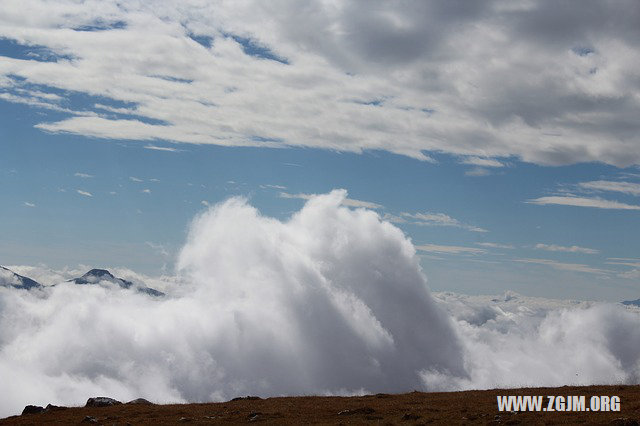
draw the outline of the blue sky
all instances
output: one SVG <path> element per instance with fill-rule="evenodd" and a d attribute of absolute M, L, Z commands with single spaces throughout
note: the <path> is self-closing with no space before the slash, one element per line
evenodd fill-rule
<path fill-rule="evenodd" d="M 486 295 L 511 290 L 527 295 L 584 299 L 619 300 L 640 297 L 640 160 L 638 74 L 640 59 L 622 4 L 602 11 L 599 23 L 615 22 L 619 26 L 593 25 L 587 12 L 556 28 L 545 16 L 572 12 L 547 8 L 544 4 L 510 9 L 502 1 L 448 11 L 436 4 L 398 8 L 379 2 L 373 9 L 357 2 L 337 10 L 320 1 L 302 12 L 292 3 L 248 9 L 216 3 L 200 8 L 188 2 L 179 7 L 168 0 L 153 10 L 134 2 L 44 4 L 33 0 L 31 9 L 9 0 L 6 17 L 0 19 L 0 230 L 0 265 L 119 266 L 150 274 L 170 272 L 194 214 L 231 196 L 244 196 L 265 215 L 284 220 L 300 208 L 309 195 L 347 188 L 352 208 L 370 207 L 412 237 L 432 289 Z M 548 24 L 546 39 L 527 27 Z M 441 25 L 440 21 L 460 24 L 461 34 Z M 584 7 L 597 12 L 597 2 Z"/>

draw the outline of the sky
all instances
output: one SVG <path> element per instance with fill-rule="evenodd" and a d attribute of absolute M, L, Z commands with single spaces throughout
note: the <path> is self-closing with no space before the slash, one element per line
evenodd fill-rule
<path fill-rule="evenodd" d="M 286 222 L 315 195 L 345 188 L 344 207 L 369 210 L 402 231 L 413 244 L 431 289 L 477 295 L 511 291 L 530 296 L 612 301 L 640 298 L 640 50 L 640 7 L 635 1 L 605 2 L 488 1 L 484 2 L 324 1 L 85 1 L 3 0 L 0 27 L 0 265 L 120 267 L 151 275 L 173 273 L 196 217 L 232 197 L 241 197 L 265 216 Z"/>

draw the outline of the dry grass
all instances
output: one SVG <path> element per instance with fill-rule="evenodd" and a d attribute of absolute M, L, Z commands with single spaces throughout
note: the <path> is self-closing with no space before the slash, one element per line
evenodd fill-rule
<path fill-rule="evenodd" d="M 282 397 L 263 399 L 245 399 L 220 403 L 168 405 L 122 405 L 98 408 L 75 407 L 38 414 L 15 416 L 0 420 L 0 425 L 88 424 L 115 425 L 218 424 L 256 423 L 265 424 L 412 424 L 500 424 L 504 425 L 555 424 L 586 424 L 637 425 L 640 420 L 640 386 L 604 386 L 545 388 L 530 388 L 440 393 L 429 393 L 417 392 L 395 395 L 382 394 L 358 397 Z M 618 395 L 621 399 L 621 412 L 538 412 L 498 413 L 496 395 L 585 395 L 587 403 L 592 395 Z M 96 422 L 91 423 L 87 417 L 94 418 Z"/>

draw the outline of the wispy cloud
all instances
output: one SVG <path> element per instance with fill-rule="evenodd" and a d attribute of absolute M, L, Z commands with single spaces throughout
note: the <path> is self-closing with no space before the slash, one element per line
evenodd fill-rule
<path fill-rule="evenodd" d="M 422 226 L 438 226 L 462 228 L 474 232 L 488 232 L 487 230 L 479 227 L 462 223 L 456 219 L 443 213 L 433 213 L 429 212 L 425 213 L 412 213 L 402 212 L 400 216 L 412 219 L 414 224 Z"/>
<path fill-rule="evenodd" d="M 149 194 L 151 193 L 151 190 L 149 189 L 144 189 L 140 192 L 144 193 Z"/>
<path fill-rule="evenodd" d="M 456 246 L 441 245 L 429 244 L 425 244 L 421 245 L 416 245 L 415 248 L 420 251 L 428 252 L 432 253 L 451 254 L 482 254 L 486 253 L 486 250 L 472 247 Z"/>
<path fill-rule="evenodd" d="M 481 167 L 494 167 L 498 168 L 500 167 L 504 167 L 503 163 L 493 158 L 486 158 L 480 157 L 473 156 L 469 157 L 464 157 L 460 162 L 463 164 L 473 165 Z"/>
<path fill-rule="evenodd" d="M 269 189 L 286 190 L 287 188 L 287 187 L 282 185 L 266 184 L 262 185 L 260 185 L 260 188 L 265 189 Z"/>
<path fill-rule="evenodd" d="M 383 220 L 393 223 L 407 223 L 406 219 L 400 216 L 389 213 L 385 213 L 383 216 Z"/>
<path fill-rule="evenodd" d="M 488 242 L 480 242 L 475 244 L 483 247 L 492 248 L 508 249 L 512 249 L 516 248 L 513 245 L 503 244 Z"/>
<path fill-rule="evenodd" d="M 560 205 L 580 207 L 584 207 L 606 209 L 635 210 L 640 210 L 640 206 L 628 204 L 616 201 L 599 198 L 594 198 L 571 196 L 548 196 L 535 199 L 527 200 L 526 203 L 541 205 Z"/>
<path fill-rule="evenodd" d="M 599 250 L 577 246 L 576 245 L 570 246 L 564 246 L 552 244 L 549 245 L 540 243 L 535 245 L 535 249 L 557 252 L 581 253 L 588 254 L 595 254 L 599 253 Z"/>
<path fill-rule="evenodd" d="M 584 264 L 566 263 L 558 262 L 553 260 L 545 259 L 527 258 L 522 259 L 514 259 L 515 262 L 535 264 L 545 265 L 551 267 L 555 269 L 567 271 L 588 273 L 601 275 L 605 275 L 611 273 L 611 271 L 603 269 L 595 268 Z"/>
<path fill-rule="evenodd" d="M 92 194 L 89 192 L 81 190 L 77 189 L 79 190 L 76 190 L 77 193 L 84 196 L 88 197 L 92 197 Z"/>
<path fill-rule="evenodd" d="M 465 172 L 466 177 L 467 176 L 476 177 L 480 177 L 487 176 L 493 174 L 488 169 L 480 167 L 476 167 L 472 169 Z"/>
<path fill-rule="evenodd" d="M 346 198 L 342 201 L 342 205 L 357 208 L 380 209 L 384 206 L 376 203 L 354 199 Z M 284 192 L 280 192 L 279 195 L 280 198 L 308 200 L 316 196 L 316 194 L 310 194 L 302 193 L 292 194 Z"/>
<path fill-rule="evenodd" d="M 136 177 L 130 176 L 129 179 L 134 182 L 143 182 L 143 179 L 138 178 Z"/>
<path fill-rule="evenodd" d="M 582 182 L 577 185 L 580 187 L 586 189 L 600 191 L 616 192 L 628 194 L 636 196 L 640 196 L 640 184 L 636 183 L 621 181 L 610 181 L 600 180 L 598 181 Z"/>
<path fill-rule="evenodd" d="M 609 264 L 620 265 L 629 266 L 633 267 L 640 268 L 640 259 L 632 258 L 608 258 L 606 263 Z"/>
<path fill-rule="evenodd" d="M 93 178 L 94 176 L 89 174 L 77 172 L 77 173 L 74 174 L 75 177 L 84 178 Z"/>
<path fill-rule="evenodd" d="M 151 145 L 145 145 L 144 148 L 150 150 L 162 151 L 167 152 L 174 152 L 172 153 L 184 151 L 176 148 Z"/>
<path fill-rule="evenodd" d="M 32 207 L 36 207 L 37 206 L 33 203 L 29 202 L 24 202 L 23 205 L 27 207 L 34 208 Z"/>
<path fill-rule="evenodd" d="M 152 249 L 162 256 L 167 257 L 169 256 L 169 253 L 165 245 L 161 244 L 154 243 L 146 240 L 145 244 Z"/>

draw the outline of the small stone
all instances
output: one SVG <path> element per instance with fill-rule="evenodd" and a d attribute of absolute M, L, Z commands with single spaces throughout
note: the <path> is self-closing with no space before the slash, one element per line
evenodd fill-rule
<path fill-rule="evenodd" d="M 91 416 L 87 416 L 80 422 L 82 423 L 86 423 L 97 424 L 98 422 L 96 418 Z"/>

